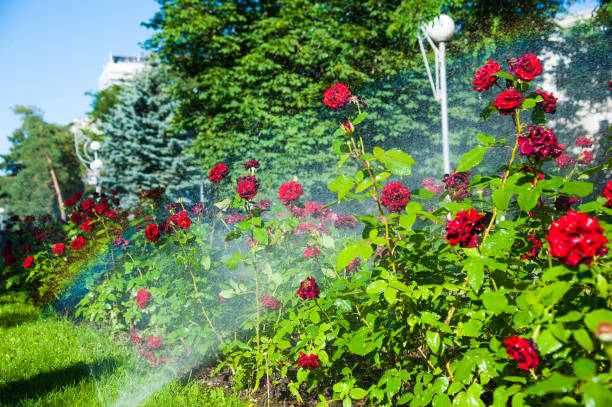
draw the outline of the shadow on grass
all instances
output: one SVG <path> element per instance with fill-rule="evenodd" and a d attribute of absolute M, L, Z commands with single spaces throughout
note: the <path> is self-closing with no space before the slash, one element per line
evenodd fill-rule
<path fill-rule="evenodd" d="M 22 310 L 18 310 L 12 309 L 9 312 L 5 309 L 0 309 L 0 328 L 10 328 L 33 320 L 37 318 L 39 314 L 38 311 L 34 310 L 30 308 L 26 308 Z"/>
<path fill-rule="evenodd" d="M 0 387 L 0 405 L 12 405 L 26 399 L 37 398 L 41 397 L 48 393 L 58 390 L 66 386 L 70 386 L 92 377 L 96 379 L 103 374 L 112 373 L 120 364 L 119 360 L 112 358 L 105 358 L 89 364 L 82 362 L 77 363 L 70 366 L 38 374 L 29 378 L 10 382 Z"/>

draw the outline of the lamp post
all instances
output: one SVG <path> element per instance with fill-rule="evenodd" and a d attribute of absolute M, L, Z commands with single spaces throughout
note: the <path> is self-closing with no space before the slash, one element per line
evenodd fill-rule
<path fill-rule="evenodd" d="M 75 121 L 72 126 L 71 129 L 74 135 L 76 155 L 80 162 L 87 170 L 86 176 L 87 184 L 95 186 L 96 193 L 101 194 L 101 186 L 99 182 L 100 173 L 103 163 L 98 157 L 98 152 L 101 147 L 101 143 L 97 141 L 92 141 L 90 137 L 85 134 L 82 130 L 86 123 L 79 121 Z"/>
<path fill-rule="evenodd" d="M 446 47 L 445 42 L 451 39 L 454 33 L 455 25 L 452 19 L 447 15 L 443 14 L 438 17 L 428 24 L 421 24 L 422 36 L 419 36 L 419 45 L 423 57 L 434 98 L 440 102 L 441 106 L 441 124 L 444 173 L 450 173 L 450 158 L 449 151 L 448 128 L 447 88 L 445 59 Z M 425 38 L 434 51 L 435 65 L 435 83 L 432 76 L 423 42 Z M 438 42 L 438 47 L 434 42 Z"/>
<path fill-rule="evenodd" d="M 0 207 L 0 231 L 4 230 L 4 215 L 5 209 L 4 207 Z"/>

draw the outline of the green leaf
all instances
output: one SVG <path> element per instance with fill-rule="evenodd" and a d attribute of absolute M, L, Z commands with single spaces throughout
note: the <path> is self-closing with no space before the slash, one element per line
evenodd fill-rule
<path fill-rule="evenodd" d="M 487 291 L 481 295 L 481 299 L 486 308 L 491 311 L 495 314 L 499 314 L 503 312 L 506 308 L 508 304 L 507 298 L 503 293 L 499 291 L 495 292 L 491 291 Z"/>
<path fill-rule="evenodd" d="M 353 399 L 358 400 L 362 399 L 367 396 L 367 391 L 363 389 L 358 387 L 354 387 L 350 392 L 350 397 Z"/>
<path fill-rule="evenodd" d="M 384 296 L 388 303 L 392 305 L 396 302 L 397 290 L 391 287 L 387 287 L 384 292 Z"/>
<path fill-rule="evenodd" d="M 399 221 L 400 225 L 407 231 L 410 231 L 416 220 L 416 214 L 413 213 L 408 215 L 404 215 L 404 214 L 400 216 Z"/>
<path fill-rule="evenodd" d="M 411 166 L 417 163 L 410 155 L 400 150 L 395 149 L 387 151 L 384 155 L 384 159 L 383 163 L 385 164 L 386 168 L 394 174 L 400 176 L 404 176 L 411 175 Z"/>
<path fill-rule="evenodd" d="M 480 289 L 483 283 L 484 277 L 484 265 L 480 259 L 476 258 L 470 258 L 467 262 L 463 269 L 467 271 L 468 284 L 476 291 Z"/>
<path fill-rule="evenodd" d="M 550 330 L 545 330 L 537 337 L 536 342 L 539 351 L 542 355 L 546 355 L 555 351 L 559 349 L 564 345 L 556 339 Z"/>
<path fill-rule="evenodd" d="M 532 98 L 527 98 L 523 101 L 522 105 L 522 109 L 525 110 L 533 109 L 536 105 L 536 100 Z"/>
<path fill-rule="evenodd" d="M 313 324 L 318 324 L 320 321 L 320 317 L 319 313 L 315 310 L 314 310 L 310 312 L 309 317 Z"/>
<path fill-rule="evenodd" d="M 364 111 L 359 114 L 358 115 L 352 122 L 355 126 L 356 125 L 360 123 L 366 118 L 368 113 Z"/>
<path fill-rule="evenodd" d="M 259 228 L 257 228 L 253 230 L 253 236 L 256 241 L 263 245 L 267 245 L 268 243 L 268 234 L 265 229 Z"/>
<path fill-rule="evenodd" d="M 460 162 L 457 167 L 457 171 L 460 172 L 468 171 L 474 167 L 482 162 L 485 153 L 487 148 L 479 145 L 470 151 L 464 154 Z"/>
<path fill-rule="evenodd" d="M 612 393 L 607 385 L 603 385 L 594 378 L 588 382 L 580 389 L 583 395 L 583 402 L 585 406 L 594 407 L 606 407 L 612 405 Z"/>
<path fill-rule="evenodd" d="M 543 396 L 550 393 L 566 393 L 572 390 L 578 379 L 574 377 L 565 376 L 557 373 L 555 373 L 550 377 L 527 388 L 524 393 L 528 395 L 532 394 L 534 395 Z"/>
<path fill-rule="evenodd" d="M 493 73 L 494 77 L 495 76 L 513 81 L 517 80 L 516 79 L 514 76 L 509 73 L 501 71 Z"/>
<path fill-rule="evenodd" d="M 566 194 L 574 194 L 580 197 L 584 197 L 592 193 L 593 189 L 593 184 L 589 182 L 579 181 L 575 180 L 564 184 L 559 191 Z"/>
<path fill-rule="evenodd" d="M 519 192 L 517 198 L 517 202 L 521 210 L 525 212 L 529 212 L 537 203 L 540 196 L 540 191 L 535 187 L 530 184 L 525 184 L 518 188 L 517 188 Z"/>
<path fill-rule="evenodd" d="M 376 348 L 373 342 L 367 340 L 369 335 L 368 329 L 364 326 L 357 331 L 353 336 L 347 345 L 350 351 L 358 355 L 363 356 L 372 351 Z"/>
<path fill-rule="evenodd" d="M 439 332 L 434 332 L 430 330 L 426 331 L 426 341 L 431 351 L 435 354 L 437 354 L 439 349 L 441 340 L 440 341 L 440 336 Z"/>
<path fill-rule="evenodd" d="M 533 109 L 531 115 L 531 120 L 534 125 L 543 126 L 547 120 L 545 115 L 544 112 L 539 109 Z"/>
<path fill-rule="evenodd" d="M 203 256 L 201 260 L 201 264 L 205 270 L 210 270 L 211 264 L 211 260 L 210 256 Z"/>
<path fill-rule="evenodd" d="M 442 393 L 443 394 L 438 394 L 434 397 L 432 402 L 432 406 L 439 407 L 450 407 L 452 406 L 450 398 L 447 395 Z"/>
<path fill-rule="evenodd" d="M 387 281 L 383 280 L 378 280 L 369 284 L 366 289 L 366 293 L 372 295 L 378 294 L 384 290 L 388 287 L 388 285 Z"/>
<path fill-rule="evenodd" d="M 231 231 L 226 235 L 225 240 L 227 242 L 235 240 L 239 238 L 243 235 L 243 233 L 239 231 Z"/>
<path fill-rule="evenodd" d="M 496 141 L 494 137 L 481 133 L 480 132 L 477 136 L 477 138 L 478 142 L 486 146 L 487 145 L 495 144 Z"/>
<path fill-rule="evenodd" d="M 231 206 L 232 200 L 231 198 L 226 198 L 214 204 L 214 205 L 222 211 L 226 210 L 227 209 Z"/>
<path fill-rule="evenodd" d="M 596 332 L 598 325 L 602 322 L 612 322 L 612 311 L 605 309 L 598 309 L 587 314 L 584 320 L 585 324 L 592 332 Z"/>
<path fill-rule="evenodd" d="M 349 245 L 344 248 L 339 254 L 336 261 L 337 264 L 336 267 L 338 271 L 342 270 L 348 266 L 358 255 L 358 246 Z"/>
<path fill-rule="evenodd" d="M 575 371 L 576 376 L 583 380 L 596 375 L 597 368 L 596 363 L 589 359 L 580 358 L 573 363 L 574 373 Z"/>
<path fill-rule="evenodd" d="M 343 198 L 354 186 L 354 181 L 349 177 L 345 175 L 340 175 L 333 181 L 328 185 L 328 189 L 333 192 L 337 192 L 339 199 Z"/>
<path fill-rule="evenodd" d="M 502 211 L 506 211 L 508 208 L 508 202 L 512 195 L 511 193 L 508 193 L 506 189 L 497 189 L 492 192 L 492 200 L 496 207 Z"/>

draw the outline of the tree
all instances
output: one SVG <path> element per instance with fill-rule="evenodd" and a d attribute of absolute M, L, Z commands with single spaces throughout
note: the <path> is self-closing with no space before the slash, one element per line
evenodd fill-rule
<path fill-rule="evenodd" d="M 45 122 L 41 112 L 33 108 L 18 106 L 13 109 L 15 114 L 22 116 L 23 124 L 8 138 L 12 145 L 8 154 L 2 156 L 3 161 L 0 166 L 6 171 L 6 175 L 0 177 L 0 188 L 7 197 L 2 199 L 9 212 L 20 214 L 30 213 L 35 214 L 49 213 L 62 216 L 65 221 L 65 214 L 62 208 L 64 195 L 82 189 L 83 185 L 79 176 L 81 169 L 74 150 L 73 136 L 66 126 L 61 126 Z"/>
<path fill-rule="evenodd" d="M 148 189 L 160 186 L 166 188 L 167 196 L 175 200 L 183 197 L 189 202 L 196 191 L 198 170 L 192 155 L 188 153 L 190 142 L 189 133 L 184 131 L 175 132 L 169 127 L 176 103 L 172 101 L 166 89 L 169 78 L 163 67 L 154 63 L 125 84 L 118 95 L 118 101 L 105 116 L 106 121 L 102 126 L 104 140 L 100 154 L 104 165 L 100 183 L 106 187 L 115 189 L 121 194 L 122 206 L 132 206 L 138 203 L 139 188 Z"/>
<path fill-rule="evenodd" d="M 86 94 L 93 97 L 91 105 L 92 109 L 88 114 L 93 122 L 106 122 L 106 116 L 114 106 L 118 103 L 121 90 L 121 86 L 117 84 L 114 84 L 95 93 L 86 92 Z"/>

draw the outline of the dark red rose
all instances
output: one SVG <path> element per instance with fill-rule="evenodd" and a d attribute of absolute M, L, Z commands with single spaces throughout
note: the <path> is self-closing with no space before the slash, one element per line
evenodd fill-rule
<path fill-rule="evenodd" d="M 381 197 L 380 199 L 382 204 L 391 212 L 400 212 L 404 210 L 409 201 L 410 191 L 399 182 L 395 182 L 387 185 L 382 189 Z"/>
<path fill-rule="evenodd" d="M 189 229 L 189 228 L 191 224 L 191 220 L 187 215 L 185 211 L 180 211 L 176 218 L 176 224 L 182 229 Z"/>
<path fill-rule="evenodd" d="M 76 201 L 72 198 L 67 198 L 64 202 L 64 206 L 70 208 L 68 207 L 73 207 L 76 203 Z"/>
<path fill-rule="evenodd" d="M 357 220 L 354 216 L 350 215 L 337 215 L 333 222 L 334 227 L 335 227 L 339 229 L 348 228 L 352 229 L 356 227 L 358 225 L 358 221 Z"/>
<path fill-rule="evenodd" d="M 340 83 L 337 83 L 325 91 L 323 104 L 335 110 L 339 110 L 345 106 L 350 100 L 351 94 L 348 88 L 344 84 Z"/>
<path fill-rule="evenodd" d="M 143 341 L 143 339 L 139 337 L 137 333 L 135 332 L 131 334 L 130 341 L 135 344 L 141 344 Z"/>
<path fill-rule="evenodd" d="M 209 180 L 214 183 L 218 183 L 225 179 L 229 173 L 229 170 L 227 166 L 223 163 L 217 163 L 212 169 L 209 174 Z"/>
<path fill-rule="evenodd" d="M 111 195 L 115 196 L 116 194 L 117 196 L 118 192 L 116 189 L 112 189 L 111 191 Z"/>
<path fill-rule="evenodd" d="M 527 81 L 530 81 L 543 72 L 542 66 L 540 61 L 535 55 L 531 54 L 521 55 L 516 61 L 509 61 L 509 72 L 514 75 L 519 79 Z"/>
<path fill-rule="evenodd" d="M 93 229 L 93 225 L 91 223 L 94 221 L 90 219 L 81 224 L 81 227 L 82 231 L 90 231 Z"/>
<path fill-rule="evenodd" d="M 77 201 L 81 199 L 83 194 L 82 193 L 81 191 L 78 191 L 74 192 L 74 193 L 72 197 L 73 200 Z"/>
<path fill-rule="evenodd" d="M 45 240 L 47 236 L 47 233 L 44 231 L 42 231 L 34 237 L 35 240 L 39 242 Z"/>
<path fill-rule="evenodd" d="M 159 228 L 157 224 L 149 224 L 145 229 L 145 235 L 146 239 L 152 242 L 156 242 L 159 240 L 161 233 Z"/>
<path fill-rule="evenodd" d="M 590 147 L 593 145 L 594 141 L 588 138 L 584 138 L 578 137 L 575 142 L 575 145 L 581 147 Z"/>
<path fill-rule="evenodd" d="M 578 158 L 578 163 L 582 164 L 587 165 L 591 163 L 594 157 L 593 153 L 590 151 L 586 150 L 582 152 Z"/>
<path fill-rule="evenodd" d="M 52 251 L 54 254 L 63 255 L 65 248 L 65 244 L 63 243 L 56 243 L 53 247 Z"/>
<path fill-rule="evenodd" d="M 455 218 L 446 224 L 446 239 L 452 247 L 458 245 L 462 247 L 478 247 L 478 239 L 477 234 L 481 233 L 485 228 L 484 219 L 485 221 L 485 216 L 480 214 L 474 209 L 470 209 L 466 211 L 458 211 Z"/>
<path fill-rule="evenodd" d="M 555 200 L 554 205 L 555 209 L 559 211 L 565 211 L 569 210 L 572 204 L 580 202 L 580 200 L 566 196 L 560 196 Z"/>
<path fill-rule="evenodd" d="M 143 288 L 137 292 L 136 298 L 136 302 L 139 307 L 141 308 L 145 308 L 148 304 L 149 300 L 152 296 L 147 290 Z"/>
<path fill-rule="evenodd" d="M 271 206 L 271 201 L 267 199 L 261 199 L 259 205 L 260 209 L 269 209 Z"/>
<path fill-rule="evenodd" d="M 320 250 L 318 247 L 314 246 L 307 245 L 307 249 L 304 252 L 304 256 L 307 258 L 311 257 L 315 257 L 319 256 L 320 252 Z"/>
<path fill-rule="evenodd" d="M 259 161 L 255 159 L 252 159 L 245 162 L 244 167 L 246 170 L 252 169 L 256 169 L 260 167 L 260 165 Z"/>
<path fill-rule="evenodd" d="M 529 131 L 527 135 L 518 138 L 519 149 L 521 154 L 537 160 L 541 160 L 549 157 L 554 158 L 559 157 L 563 152 L 565 146 L 558 143 L 553 131 L 539 126 L 529 126 Z"/>
<path fill-rule="evenodd" d="M 542 96 L 543 100 L 536 104 L 537 108 L 546 113 L 554 114 L 556 111 L 556 104 L 559 99 L 554 97 L 553 93 L 548 94 L 548 93 L 540 90 L 536 90 L 536 94 Z"/>
<path fill-rule="evenodd" d="M 83 201 L 80 205 L 80 209 L 83 211 L 87 211 L 94 207 L 95 205 L 94 201 L 90 200 L 85 200 L 87 201 Z"/>
<path fill-rule="evenodd" d="M 352 122 L 348 121 L 346 122 L 344 122 L 341 127 L 344 131 L 345 134 L 348 134 L 354 132 L 355 128 Z"/>
<path fill-rule="evenodd" d="M 285 183 L 280 186 L 278 193 L 278 197 L 284 205 L 286 205 L 299 199 L 303 193 L 302 186 L 298 183 L 293 181 L 291 182 Z"/>
<path fill-rule="evenodd" d="M 559 168 L 562 168 L 575 164 L 576 161 L 569 155 L 565 153 L 563 153 L 556 158 L 556 161 Z"/>
<path fill-rule="evenodd" d="M 296 291 L 299 296 L 303 299 L 317 298 L 320 293 L 320 289 L 313 277 L 309 277 L 305 280 L 301 281 L 300 288 Z"/>
<path fill-rule="evenodd" d="M 539 355 L 535 343 L 531 340 L 527 340 L 516 336 L 512 336 L 502 342 L 506 345 L 506 350 L 509 357 L 518 361 L 519 361 L 518 367 L 525 370 L 536 369 L 539 364 Z"/>
<path fill-rule="evenodd" d="M 250 181 L 245 181 L 243 182 L 238 184 L 237 189 L 237 191 L 239 195 L 242 199 L 249 200 L 253 198 L 257 193 L 257 189 L 258 189 L 256 184 Z"/>
<path fill-rule="evenodd" d="M 252 182 L 257 188 L 257 190 L 260 186 L 260 183 L 256 176 L 252 175 L 245 175 L 247 176 L 238 177 L 236 181 L 238 185 L 244 182 Z"/>
<path fill-rule="evenodd" d="M 75 224 L 77 224 L 81 221 L 81 217 L 80 214 L 75 212 L 76 213 L 72 213 L 70 217 L 70 221 Z"/>
<path fill-rule="evenodd" d="M 27 244 L 21 247 L 21 251 L 22 253 L 26 253 L 30 252 L 31 248 L 31 245 L 29 244 Z"/>
<path fill-rule="evenodd" d="M 474 76 L 474 79 L 472 83 L 474 85 L 473 90 L 478 91 L 483 91 L 487 90 L 494 85 L 498 78 L 498 77 L 492 74 L 501 71 L 501 65 L 497 63 L 496 64 L 491 58 L 490 61 L 483 66 L 478 70 Z"/>
<path fill-rule="evenodd" d="M 102 215 L 105 211 L 109 209 L 109 206 L 107 201 L 105 198 L 101 198 L 98 204 L 94 208 L 96 213 L 100 215 Z"/>
<path fill-rule="evenodd" d="M 32 267 L 35 263 L 35 262 L 34 258 L 29 256 L 25 258 L 23 263 L 23 267 L 26 268 Z"/>
<path fill-rule="evenodd" d="M 542 241 L 538 239 L 532 234 L 527 237 L 527 242 L 529 249 L 525 255 L 524 253 L 521 257 L 525 260 L 531 257 L 536 258 L 538 255 L 540 250 L 543 246 L 543 245 Z"/>
<path fill-rule="evenodd" d="M 458 172 L 454 171 L 449 174 L 444 174 L 442 181 L 444 186 L 444 190 L 448 192 L 455 198 L 461 198 L 470 197 L 471 193 L 468 191 L 469 181 L 469 177 L 471 174 L 471 172 Z"/>
<path fill-rule="evenodd" d="M 110 219 L 115 219 L 117 216 L 117 214 L 115 210 L 114 210 L 109 209 L 104 212 L 104 215 Z"/>
<path fill-rule="evenodd" d="M 10 266 L 10 265 L 14 264 L 17 259 L 16 258 L 12 253 L 7 254 L 9 255 L 4 256 L 4 262 L 6 266 Z"/>
<path fill-rule="evenodd" d="M 262 304 L 263 307 L 272 311 L 274 311 L 280 308 L 281 308 L 282 304 L 279 300 L 271 296 L 267 295 L 263 295 L 261 300 Z"/>
<path fill-rule="evenodd" d="M 495 107 L 497 108 L 502 115 L 510 115 L 514 113 L 516 109 L 520 108 L 521 104 L 523 103 L 524 99 L 523 95 L 514 89 L 511 89 L 504 91 L 499 95 L 498 95 L 494 102 Z"/>
<path fill-rule="evenodd" d="M 608 181 L 607 182 L 603 192 L 603 196 L 608 199 L 608 201 L 604 206 L 608 208 L 612 208 L 612 180 Z"/>
<path fill-rule="evenodd" d="M 306 369 L 309 370 L 315 369 L 319 367 L 319 363 L 318 358 L 315 354 L 311 354 L 307 355 L 301 351 L 299 352 L 300 356 L 297 362 L 298 366 Z"/>
<path fill-rule="evenodd" d="M 583 263 L 589 266 L 595 256 L 603 256 L 608 252 L 608 248 L 605 246 L 608 240 L 603 234 L 603 230 L 596 219 L 590 217 L 586 214 L 569 210 L 567 215 L 560 218 L 552 223 L 547 238 L 550 245 L 550 253 L 561 260 L 565 264 L 571 266 L 576 266 Z"/>
<path fill-rule="evenodd" d="M 163 339 L 159 336 L 150 336 L 146 338 L 146 346 L 153 350 L 160 348 L 163 342 Z"/>
<path fill-rule="evenodd" d="M 72 241 L 70 245 L 72 249 L 77 250 L 82 250 L 85 246 L 87 241 L 86 240 L 86 239 L 80 236 L 78 237 L 77 237 Z"/>
<path fill-rule="evenodd" d="M 24 223 L 33 223 L 35 220 L 35 216 L 31 215 L 28 215 L 24 217 Z"/>

